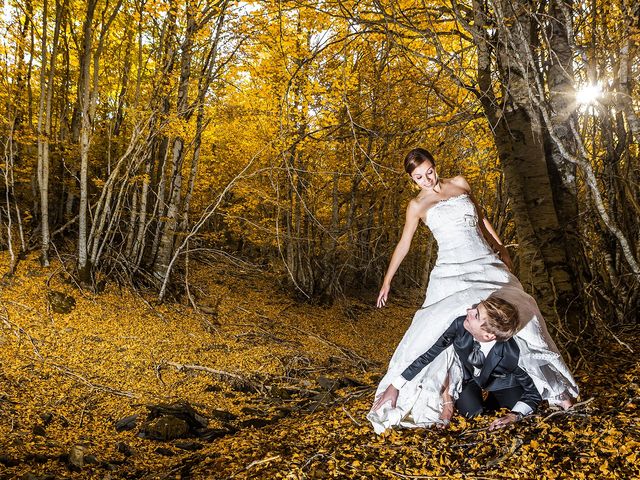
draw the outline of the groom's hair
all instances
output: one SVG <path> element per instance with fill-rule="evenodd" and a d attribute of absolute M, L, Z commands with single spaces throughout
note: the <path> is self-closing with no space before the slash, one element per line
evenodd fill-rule
<path fill-rule="evenodd" d="M 487 299 L 480 302 L 485 308 L 487 320 L 483 326 L 484 330 L 495 335 L 497 341 L 505 341 L 511 338 L 517 332 L 519 324 L 519 317 L 517 308 L 509 302 L 491 294 Z"/>

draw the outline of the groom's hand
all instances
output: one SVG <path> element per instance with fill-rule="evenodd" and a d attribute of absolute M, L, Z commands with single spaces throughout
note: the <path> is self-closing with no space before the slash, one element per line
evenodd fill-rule
<path fill-rule="evenodd" d="M 392 385 L 389 385 L 382 395 L 379 396 L 374 403 L 371 410 L 376 412 L 383 405 L 388 401 L 391 401 L 391 407 L 394 408 L 396 407 L 396 402 L 399 394 L 399 390 Z"/>
<path fill-rule="evenodd" d="M 560 401 L 561 400 L 559 404 L 562 409 L 566 410 L 572 407 L 574 402 L 574 401 L 570 395 L 565 391 L 560 397 Z"/>
<path fill-rule="evenodd" d="M 507 425 L 515 422 L 519 420 L 520 416 L 518 414 L 511 412 L 502 417 L 495 420 L 489 425 L 488 430 L 493 430 L 505 427 Z"/>

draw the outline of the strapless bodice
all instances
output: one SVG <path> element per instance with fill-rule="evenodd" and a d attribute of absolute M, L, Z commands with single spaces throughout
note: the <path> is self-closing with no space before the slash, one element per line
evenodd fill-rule
<path fill-rule="evenodd" d="M 438 244 L 438 258 L 437 263 L 460 263 L 494 253 L 487 243 L 480 230 L 476 209 L 468 194 L 462 194 L 441 201 L 432 206 L 425 214 L 425 222 L 432 232 Z"/>

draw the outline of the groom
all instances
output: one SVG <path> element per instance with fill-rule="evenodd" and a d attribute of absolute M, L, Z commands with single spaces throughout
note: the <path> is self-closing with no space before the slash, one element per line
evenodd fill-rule
<path fill-rule="evenodd" d="M 389 401 L 394 409 L 400 391 L 405 384 L 413 378 L 449 346 L 453 345 L 463 367 L 463 376 L 462 389 L 455 404 L 457 409 L 465 416 L 470 417 L 489 411 L 505 408 L 511 409 L 509 413 L 491 423 L 489 430 L 503 427 L 522 418 L 535 410 L 541 401 L 541 397 L 531 378 L 518 364 L 520 353 L 516 341 L 512 338 L 518 327 L 518 310 L 510 303 L 493 295 L 467 311 L 467 315 L 456 318 L 450 326 L 431 348 L 415 360 L 385 391 L 374 403 L 372 410 L 377 410 Z M 483 390 L 489 394 L 483 400 Z"/>

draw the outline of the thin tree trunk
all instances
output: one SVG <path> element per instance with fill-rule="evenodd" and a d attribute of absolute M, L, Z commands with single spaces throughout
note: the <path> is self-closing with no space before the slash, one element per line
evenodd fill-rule
<path fill-rule="evenodd" d="M 40 210 L 41 238 L 41 254 L 40 261 L 45 266 L 49 266 L 48 251 L 49 244 L 48 213 L 48 183 L 45 183 L 44 173 L 47 172 L 46 182 L 48 182 L 48 141 L 45 137 L 44 117 L 47 92 L 46 81 L 47 52 L 48 14 L 48 1 L 44 0 L 43 5 L 43 24 L 41 42 L 41 60 L 40 83 L 40 93 L 37 130 L 38 140 L 38 150 L 37 179 L 39 188 Z"/>
<path fill-rule="evenodd" d="M 571 13 L 573 6 L 573 0 L 551 0 L 549 6 L 548 48 L 550 57 L 548 61 L 550 65 L 547 74 L 547 82 L 549 90 L 549 102 L 552 114 L 552 119 L 556 133 L 568 150 L 575 153 L 576 147 L 570 125 L 575 121 L 575 96 L 573 66 L 573 52 L 571 42 L 573 35 L 573 27 Z M 555 143 L 545 134 L 545 144 L 546 156 L 554 203 L 564 240 L 565 250 L 573 272 L 577 272 L 579 263 L 578 212 L 576 174 L 576 165 L 563 157 Z"/>
<path fill-rule="evenodd" d="M 81 65 L 81 86 L 82 98 L 81 105 L 82 109 L 80 137 L 80 155 L 81 159 L 80 188 L 80 202 L 78 252 L 78 269 L 81 282 L 90 283 L 93 265 L 91 258 L 95 259 L 95 248 L 92 249 L 92 243 L 95 244 L 96 239 L 87 234 L 88 192 L 88 157 L 92 134 L 93 122 L 96 114 L 100 68 L 100 60 L 110 27 L 120 9 L 123 0 L 118 0 L 107 20 L 102 25 L 97 45 L 92 56 L 93 30 L 93 19 L 98 0 L 89 0 L 83 30 L 83 49 Z M 90 64 L 91 60 L 93 64 L 93 75 L 91 79 Z M 106 13 L 107 4 L 103 13 L 103 20 Z M 94 251 L 90 255 L 90 248 Z"/>
<path fill-rule="evenodd" d="M 171 195 L 168 206 L 164 226 L 159 244 L 158 254 L 154 266 L 154 272 L 157 277 L 162 280 L 167 273 L 168 263 L 172 256 L 177 227 L 177 220 L 180 203 L 182 183 L 182 176 L 181 169 L 183 157 L 183 140 L 178 136 L 174 141 L 172 152 L 173 176 L 171 184 Z"/>
<path fill-rule="evenodd" d="M 4 175 L 5 185 L 5 197 L 7 217 L 7 247 L 9 251 L 10 261 L 8 275 L 11 276 L 14 274 L 17 263 L 17 256 L 16 256 L 13 244 L 13 226 L 11 210 L 12 208 L 10 194 L 12 186 L 10 180 L 10 176 L 12 176 L 12 160 L 13 128 L 14 123 L 10 118 L 10 131 L 6 142 L 4 155 L 5 159 Z"/>
<path fill-rule="evenodd" d="M 80 173 L 80 194 L 79 217 L 78 248 L 78 269 L 81 282 L 89 284 L 91 279 L 91 265 L 89 264 L 87 238 L 88 190 L 88 157 L 90 144 L 92 121 L 90 117 L 91 107 L 90 71 L 93 30 L 93 19 L 98 0 L 88 0 L 83 29 L 83 38 L 81 62 L 81 70 L 79 88 L 80 107 L 81 112 L 79 137 L 80 141 L 80 158 L 81 162 Z"/>
<path fill-rule="evenodd" d="M 177 56 L 177 27 L 174 2 L 170 0 L 170 7 L 165 21 L 163 25 L 163 33 L 161 37 L 162 54 L 159 60 L 161 79 L 156 89 L 157 98 L 154 94 L 154 101 L 158 102 L 157 107 L 162 117 L 169 114 L 171 106 L 169 87 L 169 81 L 173 72 Z M 156 199 L 151 218 L 156 219 L 164 218 L 167 207 L 166 200 L 167 175 L 165 171 L 169 154 L 169 138 L 164 135 L 154 141 L 156 146 L 154 152 L 157 159 L 153 183 L 153 188 L 156 192 Z M 152 239 L 147 263 L 154 269 L 156 264 L 165 223 L 161 221 L 156 221 L 154 234 Z"/>
<path fill-rule="evenodd" d="M 49 221 L 49 145 L 51 133 L 51 112 L 56 60 L 61 18 L 64 8 L 56 0 L 56 13 L 51 57 L 47 61 L 47 22 L 48 10 L 47 0 L 45 0 L 43 6 L 43 28 L 41 48 L 40 101 L 39 107 L 38 124 L 38 180 L 40 196 L 41 230 L 41 263 L 45 266 L 49 266 L 49 258 L 48 254 L 50 238 Z M 46 74 L 48 65 L 48 77 Z"/>
<path fill-rule="evenodd" d="M 214 78 L 214 68 L 216 64 L 219 44 L 225 17 L 225 12 L 228 2 L 224 2 L 216 26 L 210 49 L 203 67 L 199 81 L 197 101 L 196 133 L 194 141 L 194 150 L 190 169 L 187 193 L 184 200 L 183 215 L 181 230 L 186 231 L 188 228 L 188 220 L 190 207 L 198 171 L 202 140 L 202 134 L 206 125 L 204 119 L 206 94 Z"/>
<path fill-rule="evenodd" d="M 117 106 L 115 117 L 114 125 L 112 130 L 114 137 L 119 137 L 124 119 L 124 115 L 125 101 L 129 85 L 129 78 L 132 66 L 131 39 L 132 31 L 130 30 L 126 40 L 128 47 L 126 53 L 122 76 L 120 91 L 118 95 Z"/>

